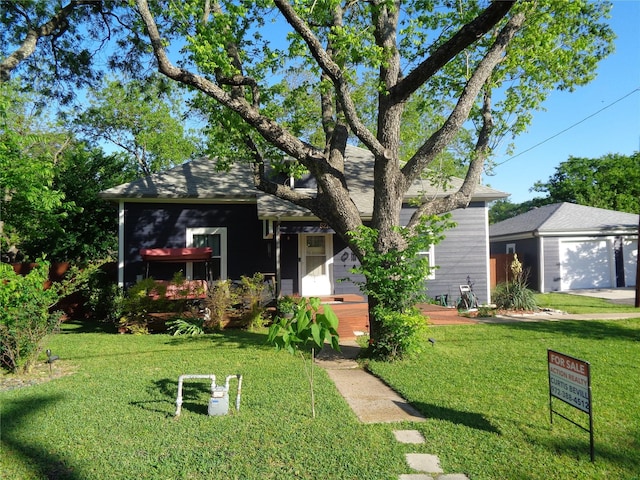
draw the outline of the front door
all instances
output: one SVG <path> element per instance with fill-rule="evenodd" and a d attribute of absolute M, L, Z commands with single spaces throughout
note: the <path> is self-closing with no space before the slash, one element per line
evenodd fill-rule
<path fill-rule="evenodd" d="M 300 234 L 299 239 L 300 262 L 301 296 L 327 296 L 332 294 L 331 272 L 333 247 L 332 242 L 332 235 L 322 234 Z"/>

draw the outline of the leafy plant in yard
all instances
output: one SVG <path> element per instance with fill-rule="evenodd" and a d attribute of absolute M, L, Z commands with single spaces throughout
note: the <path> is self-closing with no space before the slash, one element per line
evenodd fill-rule
<path fill-rule="evenodd" d="M 329 341 L 332 348 L 339 351 L 338 318 L 328 304 L 323 306 L 324 311 L 320 312 L 320 299 L 316 297 L 307 299 L 303 297 L 298 303 L 298 310 L 293 318 L 279 318 L 270 326 L 267 342 L 273 344 L 278 350 L 283 349 L 294 355 L 299 354 L 302 360 L 304 369 L 307 374 L 310 384 L 312 415 L 315 419 L 316 412 L 315 407 L 314 380 L 313 372 L 315 357 L 315 351 L 323 348 L 325 341 Z"/>
<path fill-rule="evenodd" d="M 298 308 L 298 304 L 294 298 L 290 296 L 286 295 L 278 299 L 277 304 L 277 315 L 286 317 L 290 318 L 293 317 Z"/>
<path fill-rule="evenodd" d="M 380 340 L 370 345 L 369 353 L 374 357 L 391 361 L 420 352 L 426 341 L 427 323 L 425 318 L 417 308 L 410 309 L 405 312 L 399 312 L 389 309 L 384 309 L 379 306 L 377 314 L 382 321 Z"/>
<path fill-rule="evenodd" d="M 182 335 L 201 335 L 205 333 L 204 325 L 204 320 L 203 318 L 191 316 L 187 317 L 179 317 L 166 322 L 168 332 L 175 336 Z"/>
<path fill-rule="evenodd" d="M 89 274 L 87 281 L 81 288 L 81 293 L 86 300 L 85 305 L 93 318 L 114 324 L 122 317 L 122 310 L 125 297 L 121 287 L 111 278 L 107 270 L 109 258 L 102 267 L 96 269 Z"/>
<path fill-rule="evenodd" d="M 160 298 L 164 298 L 166 290 L 166 286 L 157 284 L 154 278 L 150 277 L 139 281 L 128 290 L 122 304 L 122 314 L 117 323 L 120 330 L 138 334 L 143 334 L 148 333 L 149 312 L 155 311 L 159 308 L 164 308 L 159 305 L 165 302 L 158 300 L 154 300 L 150 293 L 155 292 Z"/>
<path fill-rule="evenodd" d="M 535 310 L 537 307 L 535 299 L 534 292 L 527 287 L 527 274 L 523 271 L 521 262 L 517 259 L 517 254 L 514 254 L 513 260 L 510 266 L 512 280 L 497 285 L 493 293 L 492 297 L 497 307 L 501 309 L 516 310 Z"/>
<path fill-rule="evenodd" d="M 378 233 L 375 229 L 363 226 L 351 234 L 352 239 L 366 254 L 360 264 L 351 271 L 364 276 L 366 281 L 353 280 L 369 298 L 369 312 L 376 320 L 378 331 L 373 334 L 368 353 L 372 356 L 389 360 L 400 358 L 419 343 L 422 339 L 426 321 L 415 309 L 416 304 L 426 301 L 426 279 L 437 266 L 429 264 L 429 259 L 425 252 L 444 238 L 443 232 L 454 225 L 448 213 L 442 216 L 423 217 L 418 225 L 413 230 L 403 227 L 395 227 L 396 234 L 402 238 L 403 250 L 391 249 L 381 253 L 377 247 Z"/>
<path fill-rule="evenodd" d="M 264 326 L 267 320 L 264 306 L 271 297 L 268 286 L 262 273 L 258 272 L 251 277 L 242 276 L 239 287 L 241 290 L 240 294 L 243 301 L 243 309 L 242 318 L 243 322 L 250 330 L 254 330 Z"/>
<path fill-rule="evenodd" d="M 225 320 L 229 312 L 235 304 L 239 301 L 236 293 L 233 288 L 230 280 L 220 280 L 210 284 L 205 300 L 205 306 L 210 310 L 209 319 L 205 323 L 205 327 L 214 330 L 218 330 L 222 329 Z"/>
<path fill-rule="evenodd" d="M 41 259 L 28 274 L 23 276 L 15 273 L 11 265 L 4 263 L 0 263 L 0 326 L 0 361 L 3 367 L 12 372 L 29 372 L 43 349 L 48 335 L 56 331 L 61 322 L 62 312 L 51 310 L 59 300 L 74 291 L 87 275 L 74 268 L 67 273 L 67 277 L 61 282 L 54 282 L 47 288 L 50 263 Z"/>

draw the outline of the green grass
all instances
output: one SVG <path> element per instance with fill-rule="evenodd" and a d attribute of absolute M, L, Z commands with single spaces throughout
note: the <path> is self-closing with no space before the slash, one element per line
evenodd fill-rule
<path fill-rule="evenodd" d="M 425 413 L 429 420 L 418 426 L 427 440 L 428 450 L 440 456 L 445 472 L 466 472 L 472 479 L 639 479 L 640 472 L 640 319 L 615 321 L 575 321 L 482 325 L 432 328 L 430 334 L 437 342 L 416 358 L 391 364 L 371 362 L 368 367 Z M 591 362 L 596 460 L 590 463 L 588 433 L 557 416 L 550 428 L 547 364 L 545 356 L 548 348 Z M 554 399 L 554 409 L 587 427 L 588 415 Z"/>
<path fill-rule="evenodd" d="M 535 299 L 539 308 L 549 308 L 563 311 L 569 313 L 581 314 L 600 313 L 632 313 L 640 311 L 632 305 L 616 304 L 606 299 L 577 295 L 558 293 L 544 293 L 540 294 L 535 294 Z"/>
<path fill-rule="evenodd" d="M 29 387 L 0 392 L 1 438 L 0 477 L 16 479 L 58 478 L 75 480 L 136 478 L 313 479 L 395 479 L 409 472 L 404 453 L 431 453 L 439 455 L 446 473 L 465 473 L 472 479 L 637 479 L 640 468 L 640 319 L 610 322 L 553 322 L 432 327 L 429 333 L 437 342 L 418 357 L 393 364 L 373 363 L 369 366 L 429 417 L 425 423 L 361 425 L 323 370 L 316 369 L 316 419 L 311 419 L 308 385 L 298 359 L 265 345 L 265 334 L 230 331 L 217 335 L 184 338 L 165 335 L 138 336 L 83 332 L 87 329 L 73 328 L 52 338 L 48 346 L 61 358 L 53 368 L 75 370 L 74 374 Z M 587 433 L 559 418 L 550 430 L 546 360 L 547 347 L 591 362 L 595 419 L 596 463 L 589 462 Z M 207 416 L 208 382 L 186 381 L 182 417 L 173 419 L 178 376 L 187 373 L 215 373 L 220 381 L 228 374 L 242 373 L 244 380 L 240 412 L 221 417 Z M 416 427 L 428 439 L 426 445 L 404 445 L 395 441 L 391 430 Z M 559 410 L 581 421 L 587 416 L 556 402 Z"/>
<path fill-rule="evenodd" d="M 387 479 L 406 469 L 403 457 L 407 447 L 394 441 L 389 425 L 361 425 L 323 370 L 316 369 L 316 419 L 312 420 L 308 384 L 299 359 L 265 344 L 266 335 L 231 331 L 224 334 L 184 338 L 165 335 L 134 336 L 97 333 L 68 333 L 55 336 L 48 346 L 61 358 L 53 367 L 60 369 L 73 365 L 76 373 L 41 384 L 0 393 L 1 436 L 0 477 L 15 479 L 121 479 L 126 478 L 191 479 L 285 479 L 358 478 Z M 181 418 L 174 419 L 178 377 L 182 374 L 217 374 L 219 385 L 227 375 L 239 373 L 244 376 L 240 412 L 221 417 L 208 417 L 207 410 L 210 384 L 206 381 L 186 381 Z M 231 383 L 231 403 L 235 403 L 235 384 Z"/>

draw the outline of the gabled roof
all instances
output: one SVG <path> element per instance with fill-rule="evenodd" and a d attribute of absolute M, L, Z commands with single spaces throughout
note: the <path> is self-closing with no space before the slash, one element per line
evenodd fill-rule
<path fill-rule="evenodd" d="M 298 218 L 311 216 L 307 210 L 275 197 L 258 191 L 254 186 L 250 166 L 240 163 L 234 164 L 229 172 L 220 172 L 216 170 L 214 161 L 208 158 L 201 158 L 173 168 L 165 172 L 155 174 L 102 191 L 99 195 L 105 199 L 143 202 L 150 201 L 173 201 L 201 203 L 211 203 L 224 201 L 239 202 L 245 201 L 258 203 L 259 218 Z M 347 146 L 347 160 L 344 165 L 351 197 L 363 217 L 370 217 L 373 209 L 373 155 L 366 150 L 357 147 Z M 447 189 L 431 185 L 428 180 L 418 180 L 412 185 L 407 193 L 408 199 L 423 195 L 435 197 L 444 195 L 458 189 L 462 183 L 462 179 L 452 178 Z M 480 185 L 476 189 L 473 200 L 488 201 L 507 197 L 505 193 Z M 309 192 L 316 193 L 314 188 Z"/>
<path fill-rule="evenodd" d="M 547 205 L 533 209 L 525 213 L 497 223 L 490 226 L 489 233 L 491 239 L 508 236 L 536 236 L 569 234 L 580 235 L 638 231 L 638 215 L 569 203 L 565 202 Z"/>
<path fill-rule="evenodd" d="M 186 200 L 243 199 L 254 199 L 256 190 L 253 185 L 253 180 L 250 169 L 246 165 L 238 164 L 233 165 L 230 172 L 221 172 L 216 170 L 214 161 L 207 157 L 203 157 L 185 163 L 163 172 L 150 175 L 100 192 L 100 197 L 111 200 L 129 199 L 133 201 L 137 199 Z"/>

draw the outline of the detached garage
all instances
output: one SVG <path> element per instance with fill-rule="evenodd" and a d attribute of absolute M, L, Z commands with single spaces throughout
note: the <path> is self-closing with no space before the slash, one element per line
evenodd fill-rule
<path fill-rule="evenodd" d="M 632 287 L 636 284 L 636 264 L 638 257 L 638 215 L 566 203 L 560 203 L 540 207 L 518 216 L 490 226 L 490 255 L 495 256 L 503 254 L 516 253 L 528 272 L 530 287 L 541 292 L 574 290 L 579 289 Z"/>

